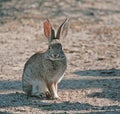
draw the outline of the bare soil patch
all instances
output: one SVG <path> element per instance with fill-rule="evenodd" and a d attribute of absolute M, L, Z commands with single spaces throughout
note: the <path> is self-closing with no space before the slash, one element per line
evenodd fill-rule
<path fill-rule="evenodd" d="M 86 114 L 120 114 L 120 0 L 76 0 L 72 1 L 68 0 L 54 0 L 50 1 L 42 0 L 0 0 L 0 113 L 7 114 L 33 114 L 54 113 L 52 114 L 62 113 L 75 114 L 73 113 Z M 45 51 L 47 47 L 47 41 L 43 34 L 43 22 L 48 16 L 53 24 L 55 28 L 67 17 L 71 17 L 70 28 L 69 33 L 66 39 L 62 39 L 62 44 L 68 60 L 68 67 L 64 78 L 59 85 L 59 94 L 62 100 L 48 100 L 44 99 L 32 98 L 27 99 L 26 95 L 23 92 L 21 86 L 21 80 L 23 68 L 25 63 L 29 57 L 33 54 L 38 51 Z"/>

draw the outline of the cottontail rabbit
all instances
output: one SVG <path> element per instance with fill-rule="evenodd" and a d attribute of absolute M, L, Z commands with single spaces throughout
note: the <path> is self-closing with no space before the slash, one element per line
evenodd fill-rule
<path fill-rule="evenodd" d="M 30 58 L 26 63 L 24 69 L 22 79 L 22 85 L 23 91 L 27 93 L 28 94 L 26 95 L 39 97 L 40 95 L 44 93 L 46 96 L 47 97 L 54 99 L 60 98 L 59 97 L 57 93 L 58 84 L 61 80 L 62 79 L 67 66 L 67 62 L 66 57 L 62 49 L 62 45 L 60 42 L 60 38 L 64 38 L 67 34 L 68 30 L 68 23 L 69 19 L 65 19 L 65 20 L 60 26 L 58 30 L 56 35 L 48 19 L 44 22 L 44 33 L 47 38 L 48 38 L 49 44 L 47 51 L 43 53 L 39 53 L 41 52 L 36 53 L 32 56 Z"/>

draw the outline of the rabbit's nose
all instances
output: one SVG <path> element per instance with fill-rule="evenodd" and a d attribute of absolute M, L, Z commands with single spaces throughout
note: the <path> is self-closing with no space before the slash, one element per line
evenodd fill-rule
<path fill-rule="evenodd" d="M 59 54 L 52 54 L 52 57 L 56 58 L 59 57 Z"/>

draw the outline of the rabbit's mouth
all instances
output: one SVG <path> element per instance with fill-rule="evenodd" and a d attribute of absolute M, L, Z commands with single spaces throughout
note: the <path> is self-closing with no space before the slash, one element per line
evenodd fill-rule
<path fill-rule="evenodd" d="M 62 60 L 66 58 L 64 57 L 53 57 L 49 56 L 48 58 L 53 61 L 58 60 Z"/>
<path fill-rule="evenodd" d="M 63 55 L 58 55 L 60 56 L 57 55 L 55 56 L 51 54 L 52 55 L 46 54 L 45 53 L 45 58 L 53 61 L 57 60 L 61 60 L 65 59 L 65 56 Z"/>

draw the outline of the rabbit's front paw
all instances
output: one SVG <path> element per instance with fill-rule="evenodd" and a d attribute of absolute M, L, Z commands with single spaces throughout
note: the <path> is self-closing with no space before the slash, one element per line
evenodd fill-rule
<path fill-rule="evenodd" d="M 57 96 L 55 96 L 51 98 L 54 100 L 61 100 L 61 97 Z"/>

